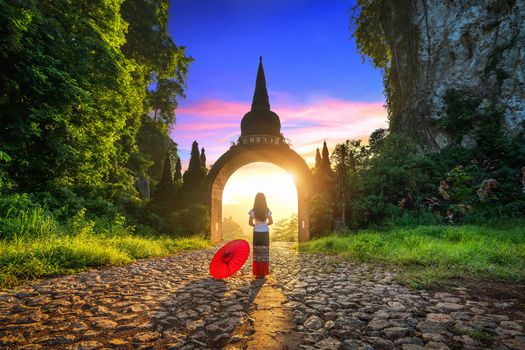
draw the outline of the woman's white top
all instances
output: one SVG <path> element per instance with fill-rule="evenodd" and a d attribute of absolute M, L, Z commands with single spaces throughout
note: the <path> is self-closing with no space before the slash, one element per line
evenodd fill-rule
<path fill-rule="evenodd" d="M 254 218 L 254 231 L 257 232 L 269 232 L 269 228 L 267 222 L 270 217 L 271 219 L 272 214 L 270 210 L 268 210 L 267 215 L 267 219 L 263 221 L 258 220 L 255 216 L 254 209 L 250 210 L 249 214 L 251 218 Z"/>

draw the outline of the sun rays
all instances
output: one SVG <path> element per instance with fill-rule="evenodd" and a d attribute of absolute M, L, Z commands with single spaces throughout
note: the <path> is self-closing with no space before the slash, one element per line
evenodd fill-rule
<path fill-rule="evenodd" d="M 248 211 L 251 209 L 256 193 L 263 192 L 266 196 L 270 208 L 274 215 L 275 221 L 283 218 L 287 218 L 297 212 L 297 192 L 292 176 L 278 166 L 268 163 L 257 162 L 245 166 L 236 171 L 229 179 L 224 189 L 223 196 L 223 217 L 231 217 L 240 224 L 244 231 L 249 232 L 250 228 L 247 224 L 248 218 Z"/>

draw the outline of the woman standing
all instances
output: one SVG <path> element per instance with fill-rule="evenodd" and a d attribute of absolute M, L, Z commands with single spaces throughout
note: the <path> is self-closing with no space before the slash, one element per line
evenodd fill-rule
<path fill-rule="evenodd" d="M 253 208 L 249 213 L 249 225 L 253 227 L 253 261 L 252 265 L 253 273 L 257 278 L 263 278 L 264 276 L 269 274 L 269 230 L 268 226 L 273 223 L 272 214 L 267 205 L 266 199 L 263 193 L 257 193 L 254 202 Z"/>

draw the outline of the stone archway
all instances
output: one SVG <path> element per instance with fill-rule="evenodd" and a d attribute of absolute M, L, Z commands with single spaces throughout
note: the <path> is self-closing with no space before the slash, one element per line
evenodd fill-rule
<path fill-rule="evenodd" d="M 258 69 L 255 89 L 252 102 L 251 110 L 245 114 L 241 121 L 241 134 L 237 142 L 215 162 L 208 175 L 208 183 L 211 200 L 211 241 L 218 242 L 222 237 L 222 196 L 225 185 L 231 175 L 242 166 L 255 162 L 267 162 L 279 166 L 292 175 L 295 183 L 298 197 L 298 221 L 299 243 L 310 240 L 308 209 L 308 202 L 311 192 L 312 176 L 311 172 L 303 158 L 296 153 L 285 141 L 284 137 L 281 133 L 281 125 L 279 116 L 270 109 L 269 97 L 266 86 L 266 82 L 261 56 Z"/>
<path fill-rule="evenodd" d="M 298 224 L 299 242 L 304 242 L 310 239 L 309 225 L 308 202 L 311 192 L 312 174 L 303 158 L 285 144 L 253 143 L 255 144 L 240 144 L 232 147 L 217 160 L 208 174 L 209 186 L 211 201 L 211 225 L 210 229 L 212 241 L 219 242 L 222 238 L 222 197 L 224 188 L 230 176 L 237 170 L 245 165 L 256 162 L 265 162 L 275 164 L 288 172 L 292 177 L 296 186 L 298 201 Z"/>

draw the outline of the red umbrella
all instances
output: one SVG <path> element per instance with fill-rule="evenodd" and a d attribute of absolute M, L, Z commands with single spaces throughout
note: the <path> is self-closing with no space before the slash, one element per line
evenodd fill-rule
<path fill-rule="evenodd" d="M 229 242 L 219 249 L 215 254 L 210 264 L 210 274 L 217 279 L 222 279 L 231 276 L 243 266 L 249 256 L 250 250 L 249 242 L 241 239 L 237 239 Z"/>

